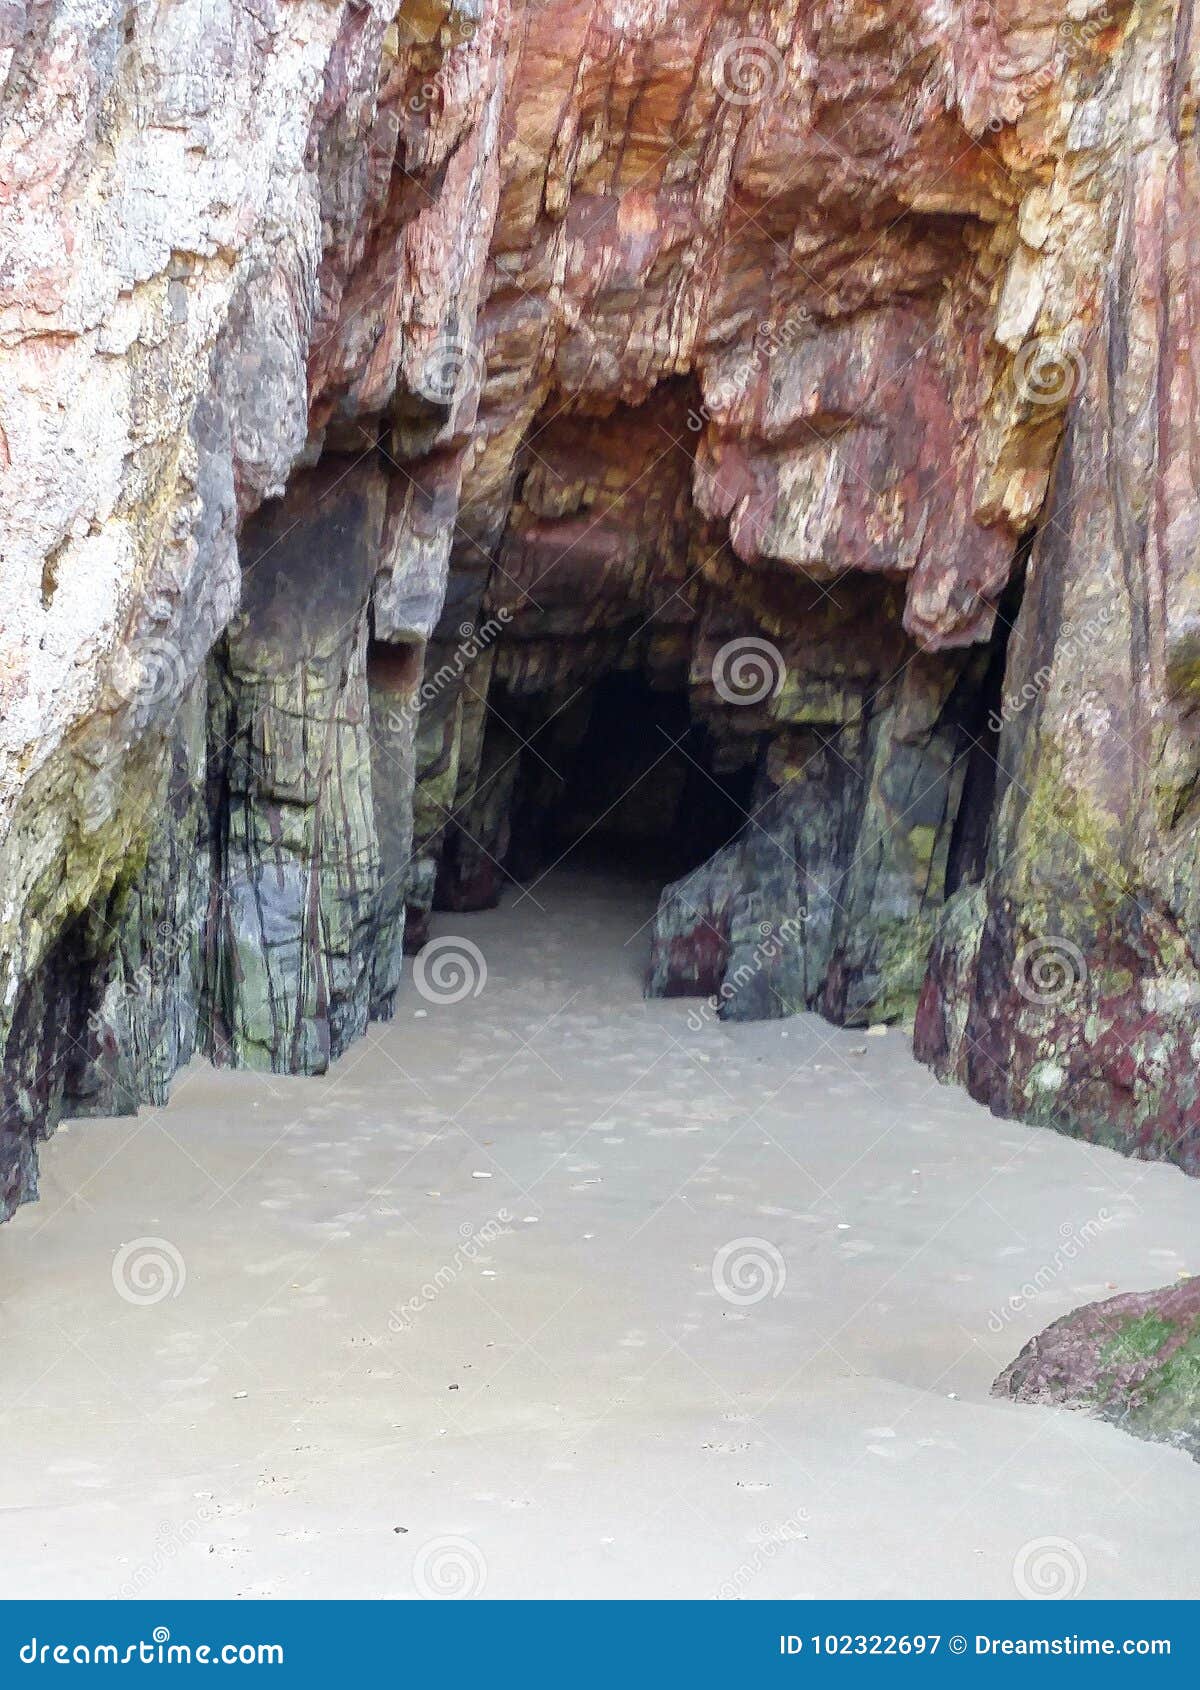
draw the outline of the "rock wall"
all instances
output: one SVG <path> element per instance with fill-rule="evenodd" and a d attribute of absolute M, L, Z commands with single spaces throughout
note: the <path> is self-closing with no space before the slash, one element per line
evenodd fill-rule
<path fill-rule="evenodd" d="M 1092 140 L 1086 161 L 1066 161 L 1076 180 L 1083 166 L 1101 226 L 1103 260 L 1090 281 L 1092 330 L 1075 355 L 1075 397 L 1052 489 L 1030 558 L 1029 581 L 1013 638 L 1000 711 L 1000 782 L 984 884 L 959 896 L 935 951 L 918 1021 L 917 1052 L 1001 1113 L 1065 1127 L 1115 1147 L 1200 1170 L 1200 782 L 1200 581 L 1193 325 L 1200 300 L 1191 254 L 1200 230 L 1194 123 L 1195 21 L 1190 9 L 1146 8 L 1095 100 L 1074 112 L 1073 129 Z"/>
<path fill-rule="evenodd" d="M 912 1019 L 921 1056 L 998 1109 L 1192 1166 L 1200 1152 L 1196 681 L 1199 676 L 1191 344 L 1195 28 L 1183 0 L 402 0 L 0 0 L 0 1041 L 5 1049 L 0 1181 L 5 1208 L 35 1192 L 33 1145 L 61 1113 L 161 1099 L 174 1068 L 198 1048 L 222 1062 L 319 1071 L 389 1005 L 431 907 L 478 908 L 578 836 L 613 827 L 628 841 L 713 831 L 711 860 L 667 886 L 654 937 L 650 990 L 710 994 L 726 1016 L 781 1014 L 809 1005 L 842 1022 Z M 629 731 L 631 699 L 654 732 Z"/>
<path fill-rule="evenodd" d="M 361 816 L 370 788 L 362 737 L 366 596 L 378 637 L 410 652 L 414 670 L 444 592 L 446 550 L 473 399 L 439 389 L 445 344 L 473 322 L 495 204 L 501 63 L 491 42 L 501 8 L 263 0 L 264 4 L 8 0 L 0 9 L 0 719 L 0 1042 L 4 1043 L 3 1205 L 34 1192 L 31 1143 L 61 1111 L 161 1098 L 168 1073 L 199 1043 L 226 1058 L 312 1066 L 365 1021 L 363 969 L 379 967 L 378 1003 L 395 973 L 394 910 L 353 911 L 359 880 L 403 844 L 389 817 L 384 846 Z M 258 507 L 298 499 L 326 452 L 378 463 L 386 533 L 359 536 L 357 635 L 341 629 L 356 517 L 319 519 L 334 534 L 332 565 L 302 633 L 322 632 L 320 652 L 286 647 L 288 590 L 249 553 Z M 389 406 L 406 394 L 405 439 L 428 466 L 383 488 Z M 361 849 L 326 865 L 333 816 L 358 805 Z M 413 691 L 386 661 L 377 666 L 385 690 Z M 285 556 L 300 571 L 313 550 L 298 540 Z M 319 906 L 298 908 L 303 876 Z M 266 891 L 267 865 L 289 888 Z"/>

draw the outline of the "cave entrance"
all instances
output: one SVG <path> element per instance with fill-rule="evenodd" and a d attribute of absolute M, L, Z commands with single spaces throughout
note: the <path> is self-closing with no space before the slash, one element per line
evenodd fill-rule
<path fill-rule="evenodd" d="M 435 907 L 461 911 L 494 902 L 505 881 L 527 888 L 561 862 L 666 886 L 700 865 L 738 834 L 750 808 L 758 758 L 755 740 L 729 743 L 692 715 L 687 690 L 655 685 L 644 670 L 632 667 L 607 673 L 590 685 L 524 695 L 501 681 L 490 692 L 477 792 L 443 850 Z"/>

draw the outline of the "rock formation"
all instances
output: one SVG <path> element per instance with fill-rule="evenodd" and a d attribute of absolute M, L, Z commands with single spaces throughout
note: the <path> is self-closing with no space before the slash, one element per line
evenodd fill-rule
<path fill-rule="evenodd" d="M 1193 1278 L 1167 1291 L 1119 1296 L 1086 1307 L 1062 1319 L 1029 1344 L 996 1382 L 995 1393 L 1027 1401 L 1086 1409 L 1147 1440 L 1172 1444 L 1200 1460 L 1200 1278 Z"/>
<path fill-rule="evenodd" d="M 996 1110 L 1200 1171 L 1200 513 L 1196 495 L 1196 27 L 1187 0 L 463 0 L 0 0 L 0 1045 L 0 1208 L 35 1194 L 34 1144 L 60 1116 L 157 1102 L 189 1056 L 319 1072 L 390 1003 L 431 908 L 480 908 L 590 835 L 657 852 L 664 879 L 648 989 L 711 996 L 725 1017 L 781 1015 L 809 1006 L 839 1022 L 914 1021 L 918 1055 Z"/>

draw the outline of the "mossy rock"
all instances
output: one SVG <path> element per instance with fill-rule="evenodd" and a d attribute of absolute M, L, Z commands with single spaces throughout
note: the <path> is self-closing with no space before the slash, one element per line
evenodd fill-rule
<path fill-rule="evenodd" d="M 1020 1400 L 1086 1409 L 1142 1438 L 1174 1445 L 1200 1460 L 1200 1276 L 1159 1291 L 1124 1295 L 1084 1307 L 1061 1319 L 1031 1341 L 996 1381 L 994 1392 Z"/>

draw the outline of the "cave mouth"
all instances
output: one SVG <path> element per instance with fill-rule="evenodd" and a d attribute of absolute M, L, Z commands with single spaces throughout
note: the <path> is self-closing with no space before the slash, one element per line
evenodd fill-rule
<path fill-rule="evenodd" d="M 560 864 L 661 889 L 700 866 L 740 833 L 750 812 L 759 759 L 756 739 L 731 744 L 693 714 L 685 688 L 657 685 L 641 667 L 612 670 L 584 688 L 521 694 L 501 681 L 490 692 L 479 782 L 470 808 L 451 829 L 439 870 L 435 909 L 464 910 L 495 904 L 506 885 L 528 891 Z M 487 851 L 479 842 L 489 837 L 496 843 Z"/>

